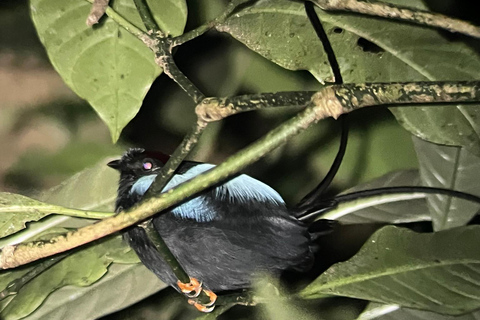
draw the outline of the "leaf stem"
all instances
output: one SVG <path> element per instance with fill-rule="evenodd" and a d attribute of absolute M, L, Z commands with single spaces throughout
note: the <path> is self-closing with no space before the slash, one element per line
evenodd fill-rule
<path fill-rule="evenodd" d="M 159 35 L 162 36 L 164 35 L 163 31 L 161 31 L 159 27 L 155 21 L 145 0 L 134 0 L 135 5 L 140 16 L 144 24 L 147 29 L 147 32 L 150 31 Z"/>

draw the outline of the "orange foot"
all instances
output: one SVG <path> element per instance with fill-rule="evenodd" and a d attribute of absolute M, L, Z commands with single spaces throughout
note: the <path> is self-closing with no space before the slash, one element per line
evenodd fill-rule
<path fill-rule="evenodd" d="M 177 284 L 180 289 L 182 293 L 184 293 L 187 297 L 192 298 L 198 297 L 202 290 L 202 283 L 200 282 L 195 278 L 190 278 L 190 282 L 188 283 L 184 283 L 179 280 L 178 279 Z"/>
<path fill-rule="evenodd" d="M 209 290 L 203 289 L 203 292 L 210 298 L 210 302 L 209 302 L 205 304 L 200 303 L 194 299 L 190 299 L 189 298 L 188 303 L 192 305 L 198 310 L 205 313 L 208 313 L 214 310 L 215 306 L 215 303 L 217 299 L 217 295 L 213 292 Z"/>

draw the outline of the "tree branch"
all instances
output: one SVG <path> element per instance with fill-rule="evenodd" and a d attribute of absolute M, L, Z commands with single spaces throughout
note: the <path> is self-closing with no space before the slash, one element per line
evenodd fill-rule
<path fill-rule="evenodd" d="M 289 139 L 301 132 L 320 120 L 331 116 L 335 118 L 344 113 L 368 106 L 376 106 L 386 104 L 427 103 L 437 102 L 480 102 L 480 81 L 472 82 L 448 83 L 415 83 L 371 84 L 357 85 L 351 84 L 326 87 L 313 95 L 312 99 L 306 108 L 294 117 L 278 127 L 253 144 L 237 153 L 215 168 L 200 175 L 188 182 L 180 185 L 167 192 L 141 202 L 132 208 L 115 216 L 101 221 L 95 224 L 84 227 L 60 237 L 56 237 L 47 243 L 32 242 L 24 244 L 5 246 L 0 256 L 0 268 L 6 269 L 21 265 L 61 252 L 80 246 L 138 223 L 180 202 L 184 199 L 195 195 L 203 190 L 216 184 L 232 176 L 284 143 Z"/>
<path fill-rule="evenodd" d="M 221 98 L 213 97 L 205 98 L 195 109 L 198 118 L 206 122 L 211 122 L 220 120 L 227 117 L 238 113 L 257 110 L 265 108 L 291 106 L 305 106 L 316 92 L 314 91 L 300 91 L 296 92 L 289 92 L 267 93 L 255 94 Z"/>
<path fill-rule="evenodd" d="M 199 27 L 195 29 L 173 38 L 172 45 L 173 47 L 178 46 L 196 38 L 208 31 L 217 25 L 225 21 L 228 16 L 240 5 L 251 1 L 253 0 L 232 0 L 227 6 L 225 10 L 221 15 Z"/>
<path fill-rule="evenodd" d="M 440 14 L 426 11 L 397 6 L 391 4 L 378 2 L 369 2 L 353 0 L 309 0 L 325 11 L 349 11 L 379 17 L 401 20 L 423 25 L 440 28 L 455 33 L 461 33 L 476 38 L 480 38 L 480 27 L 471 24 L 467 22 Z"/>

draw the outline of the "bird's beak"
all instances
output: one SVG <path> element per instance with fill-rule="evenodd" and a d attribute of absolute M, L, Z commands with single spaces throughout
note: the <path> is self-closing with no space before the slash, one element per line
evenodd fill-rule
<path fill-rule="evenodd" d="M 110 161 L 110 162 L 106 164 L 111 168 L 118 170 L 120 169 L 120 160 L 117 159 L 117 160 Z"/>

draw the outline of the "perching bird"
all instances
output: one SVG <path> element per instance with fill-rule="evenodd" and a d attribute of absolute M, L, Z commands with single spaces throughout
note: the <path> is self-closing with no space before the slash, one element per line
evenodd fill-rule
<path fill-rule="evenodd" d="M 299 220 L 290 212 L 281 196 L 269 186 L 243 173 L 225 183 L 209 189 L 163 214 L 153 218 L 153 224 L 172 252 L 189 275 L 203 282 L 203 287 L 216 292 L 250 287 L 253 275 L 259 272 L 266 272 L 273 275 L 277 275 L 286 270 L 307 271 L 313 263 L 312 236 L 307 230 L 307 225 Z M 149 154 L 144 149 L 134 148 L 127 151 L 120 160 L 111 161 L 108 165 L 121 173 L 116 204 L 116 212 L 127 209 L 141 200 L 168 157 Z M 170 267 L 160 256 L 142 228 L 134 227 L 125 232 L 125 237 L 146 267 L 156 274 L 162 281 L 178 290 L 177 279 Z M 184 161 L 163 191 L 170 189 L 214 167 L 210 164 Z"/>

